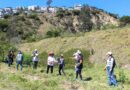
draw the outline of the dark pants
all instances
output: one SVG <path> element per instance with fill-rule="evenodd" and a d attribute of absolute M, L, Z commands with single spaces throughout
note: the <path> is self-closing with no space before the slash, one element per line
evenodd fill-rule
<path fill-rule="evenodd" d="M 82 76 L 81 72 L 82 74 L 82 69 L 78 69 L 77 67 L 76 74 L 76 79 L 78 79 L 78 75 L 79 75 L 81 80 L 82 80 Z"/>
<path fill-rule="evenodd" d="M 11 66 L 13 63 L 13 59 L 11 59 Z"/>
<path fill-rule="evenodd" d="M 53 73 L 53 66 L 48 65 L 47 68 L 47 75 L 49 72 L 50 67 L 51 69 L 51 73 Z"/>
<path fill-rule="evenodd" d="M 61 75 L 61 70 L 65 76 L 64 67 L 64 65 L 61 65 L 60 63 L 59 68 L 59 75 Z"/>
<path fill-rule="evenodd" d="M 22 72 L 22 61 L 17 61 L 16 64 L 16 68 L 18 71 L 18 67 L 20 64 L 20 69 Z"/>
<path fill-rule="evenodd" d="M 33 61 L 33 69 L 37 69 L 37 67 L 38 61 Z"/>
<path fill-rule="evenodd" d="M 9 68 L 12 64 L 11 65 L 12 61 L 10 60 L 8 60 L 8 66 Z"/>

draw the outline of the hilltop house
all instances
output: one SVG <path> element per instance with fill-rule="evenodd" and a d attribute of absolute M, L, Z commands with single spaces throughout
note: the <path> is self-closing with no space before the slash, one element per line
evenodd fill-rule
<path fill-rule="evenodd" d="M 35 11 L 39 9 L 39 6 L 35 5 L 31 5 L 33 6 L 28 6 L 28 11 Z"/>
<path fill-rule="evenodd" d="M 81 10 L 82 9 L 82 5 L 80 4 L 76 5 L 74 5 L 74 9 L 77 10 Z"/>

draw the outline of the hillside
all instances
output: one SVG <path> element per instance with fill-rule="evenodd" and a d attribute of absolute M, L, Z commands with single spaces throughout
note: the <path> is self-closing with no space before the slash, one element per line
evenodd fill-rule
<path fill-rule="evenodd" d="M 71 10 L 58 8 L 60 9 L 55 13 L 39 13 L 35 12 L 27 13 L 20 13 L 12 15 L 6 15 L 5 14 L 4 19 L 0 19 L 0 39 L 1 41 L 4 39 L 9 42 L 17 44 L 17 43 L 26 42 L 30 42 L 40 40 L 44 38 L 48 37 L 47 34 L 48 31 L 53 31 L 57 33 L 58 35 L 59 36 L 67 32 L 68 33 L 73 33 L 86 32 L 94 30 L 103 30 L 109 28 L 114 28 L 119 26 L 119 19 L 115 14 L 109 13 L 100 9 L 93 7 L 89 6 L 85 6 L 80 10 Z"/>
<path fill-rule="evenodd" d="M 94 31 L 83 34 L 82 35 L 82 36 L 64 37 L 50 38 L 41 40 L 41 41 L 29 43 L 22 44 L 18 46 L 22 51 L 30 53 L 33 49 L 37 48 L 41 53 L 45 51 L 48 52 L 51 50 L 53 50 L 56 52 L 54 53 L 65 52 L 73 48 L 79 48 L 87 50 L 94 50 L 94 54 L 92 56 L 91 54 L 90 60 L 91 62 L 100 63 L 105 63 L 105 60 L 106 54 L 108 51 L 112 51 L 116 59 L 118 64 L 130 64 L 130 45 L 129 47 L 130 41 L 130 31 L 129 27 L 124 27 L 126 28 L 122 28 L 100 31 Z"/>

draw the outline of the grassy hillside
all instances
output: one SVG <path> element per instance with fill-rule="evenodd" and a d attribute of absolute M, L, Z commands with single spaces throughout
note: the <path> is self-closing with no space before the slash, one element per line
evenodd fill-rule
<path fill-rule="evenodd" d="M 122 28 L 100 31 L 94 31 L 83 34 L 79 36 L 77 35 L 69 37 L 63 37 L 65 36 L 54 38 L 50 38 L 44 39 L 40 41 L 31 43 L 27 43 L 19 45 L 18 48 L 22 50 L 24 52 L 30 53 L 36 48 L 38 49 L 40 53 L 44 52 L 48 52 L 52 50 L 54 50 L 55 53 L 64 52 L 65 52 L 73 48 L 80 48 L 86 50 L 90 50 L 90 52 L 93 48 L 94 53 L 95 54 L 91 55 L 90 60 L 91 62 L 100 63 L 105 63 L 106 54 L 108 51 L 112 51 L 119 65 L 130 64 L 130 32 L 129 25 L 128 27 Z"/>

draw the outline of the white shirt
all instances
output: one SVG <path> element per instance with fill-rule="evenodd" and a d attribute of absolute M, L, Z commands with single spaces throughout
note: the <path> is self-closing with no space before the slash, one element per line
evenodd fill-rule
<path fill-rule="evenodd" d="M 36 56 L 34 56 L 33 59 L 33 61 L 39 61 L 38 57 Z"/>
<path fill-rule="evenodd" d="M 111 69 L 113 67 L 114 59 L 115 58 L 109 57 L 107 60 L 107 66 L 106 64 L 107 68 L 109 66 Z"/>
<path fill-rule="evenodd" d="M 54 57 L 50 56 L 48 58 L 48 65 L 53 66 L 54 66 L 54 62 L 56 61 Z"/>

